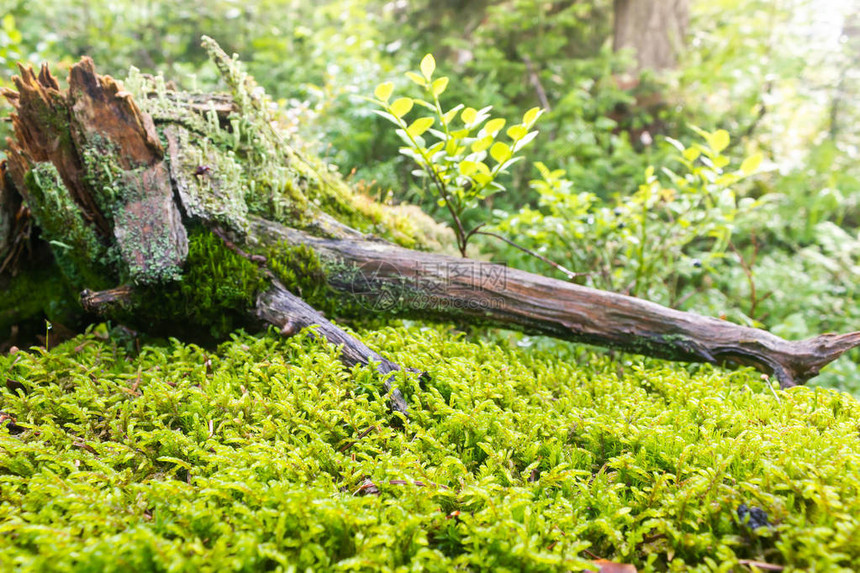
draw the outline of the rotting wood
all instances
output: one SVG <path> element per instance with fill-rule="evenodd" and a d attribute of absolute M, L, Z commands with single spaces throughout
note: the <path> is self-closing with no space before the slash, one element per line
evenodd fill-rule
<path fill-rule="evenodd" d="M 228 210 L 238 198 L 201 164 L 195 172 L 179 163 L 185 146 L 194 144 L 183 122 L 165 122 L 161 132 L 169 152 L 166 157 L 155 123 L 112 78 L 98 76 L 87 58 L 72 68 L 69 91 L 62 91 L 45 66 L 38 76 L 27 67 L 15 81 L 18 92 L 4 91 L 16 112 L 13 117 L 16 139 L 9 144 L 9 163 L 2 168 L 1 206 L 31 201 L 27 174 L 39 166 L 52 165 L 78 213 L 97 234 L 96 249 L 116 248 L 132 282 L 151 288 L 176 279 L 187 253 L 186 225 L 203 225 L 255 264 L 267 266 L 262 253 L 280 244 L 309 247 L 326 265 L 326 288 L 361 305 L 369 312 L 397 312 L 408 315 L 480 322 L 679 361 L 749 365 L 776 376 L 784 387 L 804 383 L 842 353 L 860 344 L 860 333 L 826 334 L 804 341 L 786 341 L 765 331 L 664 307 L 644 300 L 592 289 L 498 265 L 407 249 L 363 235 L 321 210 L 303 230 L 247 214 L 247 210 Z M 266 272 L 271 279 L 247 314 L 259 323 L 275 325 L 286 337 L 301 328 L 315 326 L 318 334 L 341 347 L 342 360 L 349 365 L 374 363 L 388 385 L 399 367 L 332 323 Z M 129 305 L 136 287 L 121 283 L 114 288 L 82 292 L 83 308 L 109 314 L 113 305 Z M 197 95 L 187 109 L 200 114 L 215 111 L 220 123 L 235 108 L 220 95 L 210 107 Z M 115 159 L 120 171 L 103 173 L 85 150 L 95 150 Z M 393 391 L 391 407 L 405 413 L 403 397 Z M 14 243 L 7 228 L 0 247 Z M 213 202 L 202 201 L 207 190 L 213 194 Z M 104 212 L 108 200 L 115 202 L 112 212 Z M 104 186 L 114 193 L 106 198 Z M 9 227 L 8 211 L 2 220 Z"/>
<path fill-rule="evenodd" d="M 499 265 L 410 250 L 380 242 L 320 238 L 261 219 L 253 219 L 251 239 L 262 244 L 280 241 L 311 246 L 321 257 L 346 268 L 353 266 L 361 272 L 330 276 L 329 284 L 347 296 L 365 295 L 368 307 L 384 310 L 389 303 L 379 297 L 386 292 L 398 292 L 398 307 L 438 318 L 468 318 L 490 324 L 563 339 L 610 347 L 675 361 L 746 365 L 776 376 L 784 388 L 801 384 L 818 374 L 821 368 L 860 343 L 860 332 L 839 335 L 825 334 L 802 341 L 787 341 L 768 332 L 689 312 L 674 310 L 642 299 L 590 288 Z"/>

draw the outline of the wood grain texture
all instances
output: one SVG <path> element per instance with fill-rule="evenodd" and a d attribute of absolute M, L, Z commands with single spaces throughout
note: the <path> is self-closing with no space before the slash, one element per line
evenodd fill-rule
<path fill-rule="evenodd" d="M 15 137 L 7 144 L 8 172 L 18 191 L 26 196 L 25 174 L 38 162 L 51 162 L 56 166 L 71 197 L 80 208 L 84 217 L 93 223 L 102 235 L 108 235 L 110 228 L 108 222 L 96 206 L 83 174 L 83 166 L 71 135 L 68 93 L 60 90 L 58 81 L 51 75 L 47 65 L 43 65 L 38 76 L 32 67 L 19 64 L 20 75 L 11 78 L 16 90 L 4 89 L 0 91 L 15 110 L 11 117 Z"/>
<path fill-rule="evenodd" d="M 348 295 L 368 297 L 370 308 L 375 304 L 395 306 L 417 314 L 445 319 L 464 317 L 494 325 L 678 361 L 747 365 L 776 376 L 784 388 L 801 384 L 818 374 L 821 368 L 860 343 L 860 332 L 845 334 L 825 334 L 802 341 L 787 341 L 768 332 L 689 312 L 678 311 L 641 299 L 586 287 L 498 265 L 405 249 L 379 241 L 324 239 L 257 218 L 252 221 L 251 237 L 260 244 L 283 240 L 291 244 L 311 246 L 323 259 L 347 267 L 351 265 L 361 272 L 336 274 L 329 277 L 330 285 Z M 386 293 L 397 293 L 395 302 L 373 302 Z"/>

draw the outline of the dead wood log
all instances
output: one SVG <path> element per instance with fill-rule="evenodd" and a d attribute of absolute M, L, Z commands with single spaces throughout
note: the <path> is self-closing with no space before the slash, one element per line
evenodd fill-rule
<path fill-rule="evenodd" d="M 383 242 L 320 238 L 256 217 L 252 221 L 251 240 L 261 245 L 280 241 L 292 245 L 308 245 L 329 263 L 328 283 L 344 296 L 359 297 L 369 309 L 425 315 L 443 319 L 465 319 L 573 341 L 610 347 L 675 361 L 746 365 L 776 376 L 784 387 L 801 384 L 818 374 L 821 368 L 860 343 L 860 332 L 845 334 L 824 334 L 807 340 L 787 341 L 768 332 L 689 312 L 674 310 L 642 299 L 590 288 L 494 264 L 411 250 Z"/>
<path fill-rule="evenodd" d="M 283 336 L 291 336 L 306 328 L 314 327 L 314 332 L 340 348 L 341 359 L 347 366 L 374 364 L 377 372 L 384 378 L 383 388 L 386 392 L 390 392 L 389 405 L 392 410 L 406 415 L 408 411 L 407 403 L 399 389 L 393 386 L 395 373 L 401 370 L 401 366 L 383 357 L 355 338 L 333 324 L 307 303 L 284 288 L 278 281 L 274 280 L 272 286 L 258 297 L 256 305 L 256 316 L 266 324 L 282 325 L 280 331 Z M 406 369 L 410 371 L 423 375 L 414 369 Z"/>
<path fill-rule="evenodd" d="M 212 296 L 237 296 L 234 310 L 255 324 L 274 324 L 285 336 L 307 326 L 339 347 L 347 365 L 374 363 L 387 384 L 399 368 L 329 321 L 302 298 L 301 283 L 315 280 L 311 301 L 325 304 L 336 298 L 363 311 L 479 322 L 681 361 L 751 365 L 776 376 L 784 387 L 799 384 L 816 375 L 820 368 L 860 342 L 860 333 L 826 334 L 804 341 L 786 341 L 767 332 L 661 306 L 647 301 L 584 287 L 498 265 L 408 249 L 355 230 L 355 225 L 408 244 L 411 235 L 402 231 L 405 218 L 355 197 L 343 182 L 322 165 L 295 152 L 272 127 L 273 119 L 250 78 L 214 44 L 206 45 L 234 92 L 231 101 L 219 96 L 208 106 L 203 96 L 171 92 L 139 78 L 131 92 L 111 78 L 99 76 L 88 58 L 72 68 L 68 90 L 62 90 L 45 66 L 38 75 L 26 67 L 15 81 L 16 91 L 4 92 L 14 108 L 15 139 L 9 143 L 9 160 L 0 171 L 0 261 L 20 242 L 4 204 L 25 208 L 51 246 L 59 272 L 82 292 L 83 309 L 144 319 L 147 309 L 173 305 L 173 321 L 183 321 L 183 306 L 176 304 L 177 285 L 193 276 L 213 276 Z M 192 274 L 189 247 L 201 233 L 216 237 L 248 265 L 233 264 L 246 277 L 217 276 L 220 262 L 210 261 Z M 405 412 L 402 396 L 392 391 L 392 407 Z M 301 254 L 292 274 L 280 263 Z"/>

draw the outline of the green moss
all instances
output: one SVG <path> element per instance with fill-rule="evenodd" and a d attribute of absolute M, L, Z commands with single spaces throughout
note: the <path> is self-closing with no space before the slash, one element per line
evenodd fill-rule
<path fill-rule="evenodd" d="M 86 222 L 80 210 L 69 194 L 55 166 L 50 163 L 37 163 L 27 174 L 25 180 L 28 192 L 27 203 L 42 233 L 42 238 L 51 243 L 59 268 L 77 289 L 87 288 L 97 290 L 113 286 L 112 272 L 109 264 L 115 255 L 101 243 L 93 227 Z"/>
<path fill-rule="evenodd" d="M 409 396 L 411 417 L 401 429 L 393 428 L 372 367 L 345 371 L 334 348 L 303 337 L 237 335 L 214 352 L 174 341 L 165 346 L 146 345 L 134 356 L 102 332 L 80 337 L 49 352 L 0 357 L 0 370 L 24 386 L 25 392 L 0 388 L 3 407 L 26 431 L 15 436 L 0 428 L 0 568 L 19 571 L 183 571 L 219 569 L 254 571 L 289 569 L 578 571 L 592 567 L 591 555 L 636 565 L 640 571 L 745 571 L 741 560 L 764 561 L 794 571 L 853 571 L 860 563 L 860 404 L 849 395 L 817 388 L 771 389 L 757 374 L 700 368 L 696 373 L 654 361 L 628 363 L 623 369 L 608 359 L 579 354 L 578 361 L 561 346 L 543 352 L 467 341 L 441 328 L 390 328 L 363 334 L 365 342 L 401 364 L 429 371 L 433 378 L 425 387 L 410 378 L 399 383 Z M 751 531 L 737 516 L 741 503 L 764 509 L 770 526 Z"/>
<path fill-rule="evenodd" d="M 234 103 L 238 106 L 239 112 L 230 117 L 230 136 L 228 140 L 233 150 L 240 156 L 245 167 L 249 193 L 245 198 L 250 212 L 287 224 L 302 226 L 312 220 L 313 213 L 305 192 L 317 177 L 317 173 L 298 157 L 295 151 L 273 127 L 275 119 L 271 113 L 269 97 L 244 70 L 238 59 L 228 57 L 214 41 L 204 36 L 203 44 L 224 80 L 231 90 Z"/>
<path fill-rule="evenodd" d="M 82 312 L 78 299 L 78 292 L 55 265 L 45 265 L 38 268 L 29 268 L 19 269 L 17 276 L 0 276 L 0 291 L 2 291 L 2 310 L 0 310 L 0 340 L 6 340 L 10 335 L 12 326 L 20 326 L 26 323 L 38 323 L 37 329 L 44 331 L 44 319 L 63 324 L 69 327 L 75 325 Z"/>
<path fill-rule="evenodd" d="M 167 326 L 173 334 L 184 333 L 196 339 L 211 336 L 219 340 L 236 328 L 245 324 L 248 310 L 254 307 L 257 293 L 266 286 L 266 280 L 256 265 L 226 247 L 219 238 L 208 232 L 198 230 L 189 234 L 189 251 L 180 280 L 174 283 L 142 288 L 137 291 L 130 313 L 121 315 L 124 319 L 132 320 L 156 331 Z"/>
<path fill-rule="evenodd" d="M 109 222 L 113 223 L 116 212 L 128 201 L 136 199 L 140 194 L 140 189 L 127 184 L 124 175 L 125 170 L 116 163 L 118 148 L 113 143 L 96 134 L 90 136 L 89 140 L 80 151 L 83 168 L 84 180 L 96 205 L 100 212 Z"/>
<path fill-rule="evenodd" d="M 361 319 L 366 326 L 372 320 L 381 324 L 389 317 L 395 314 L 388 308 L 378 308 L 372 313 L 368 312 L 374 304 L 374 300 L 366 297 L 353 297 L 344 285 L 356 283 L 363 275 L 355 266 L 336 262 L 321 260 L 311 248 L 303 244 L 296 247 L 282 240 L 271 247 L 266 253 L 267 267 L 286 288 L 328 317 L 352 319 Z M 332 283 L 338 285 L 340 290 L 331 289 Z"/>
<path fill-rule="evenodd" d="M 289 140 L 274 127 L 278 119 L 273 113 L 268 96 L 244 70 L 239 61 L 226 55 L 211 39 L 204 39 L 204 45 L 229 89 L 237 109 L 226 118 L 220 118 L 214 109 L 200 110 L 200 95 L 168 90 L 162 77 L 148 78 L 133 69 L 124 86 L 134 94 L 142 110 L 150 114 L 162 131 L 169 127 L 179 140 L 177 156 L 168 158 L 179 172 L 187 174 L 183 200 L 189 216 L 205 222 L 211 221 L 234 230 L 240 236 L 245 233 L 247 213 L 322 235 L 327 231 L 318 224 L 319 213 L 324 212 L 351 228 L 377 235 L 409 247 L 418 247 L 436 241 L 438 232 L 429 230 L 431 220 L 423 214 L 388 207 L 354 192 L 342 178 L 321 160 L 300 152 L 302 142 Z M 205 175 L 192 175 L 201 167 L 205 168 Z"/>
<path fill-rule="evenodd" d="M 414 297 L 423 295 L 411 288 L 407 280 L 378 283 L 355 265 L 337 260 L 321 260 L 311 248 L 305 245 L 293 246 L 286 242 L 278 242 L 267 251 L 267 266 L 288 290 L 301 297 L 312 306 L 327 316 L 352 320 L 359 319 L 366 327 L 372 323 L 381 325 L 394 316 L 417 316 L 421 312 L 405 308 L 402 302 L 404 297 Z"/>
<path fill-rule="evenodd" d="M 70 124 L 67 103 L 64 94 L 53 90 L 43 92 L 44 98 L 33 98 L 29 100 L 29 105 L 34 106 L 30 111 L 34 117 L 38 117 L 38 123 L 46 128 L 45 133 L 50 133 L 54 139 L 51 143 L 52 151 L 62 154 L 73 154 L 75 147 L 72 137 L 72 130 Z"/>
<path fill-rule="evenodd" d="M 312 249 L 305 245 L 293 246 L 283 240 L 270 247 L 267 253 L 267 266 L 287 289 L 294 294 L 302 298 L 316 309 L 328 315 L 333 314 L 336 310 L 339 297 L 328 286 L 325 269 L 323 263 Z"/>

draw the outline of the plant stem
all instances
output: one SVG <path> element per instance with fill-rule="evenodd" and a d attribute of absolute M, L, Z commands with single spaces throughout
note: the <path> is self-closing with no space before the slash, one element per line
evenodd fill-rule
<path fill-rule="evenodd" d="M 569 280 L 573 280 L 579 276 L 582 276 L 587 273 L 576 273 L 553 261 L 527 248 L 522 246 L 503 236 L 492 232 L 479 230 L 483 223 L 468 233 L 467 238 L 475 234 L 493 237 L 506 243 L 542 261 L 558 270 L 567 276 Z"/>
<path fill-rule="evenodd" d="M 423 147 L 419 145 L 413 136 L 408 132 L 408 126 L 404 120 L 391 112 L 391 108 L 386 105 L 386 109 L 391 115 L 397 119 L 397 124 L 401 128 L 408 138 L 412 146 L 420 155 L 423 161 L 423 167 L 430 177 L 439 192 L 440 197 L 444 200 L 445 204 L 455 223 L 455 231 L 457 238 L 458 248 L 463 258 L 466 258 L 466 249 L 467 237 L 465 229 L 455 209 L 453 208 L 450 195 L 444 182 L 436 171 L 433 161 L 427 156 Z M 442 123 L 442 115 L 439 107 L 438 100 L 436 100 L 437 111 Z M 443 124 L 447 136 L 447 125 Z"/>

